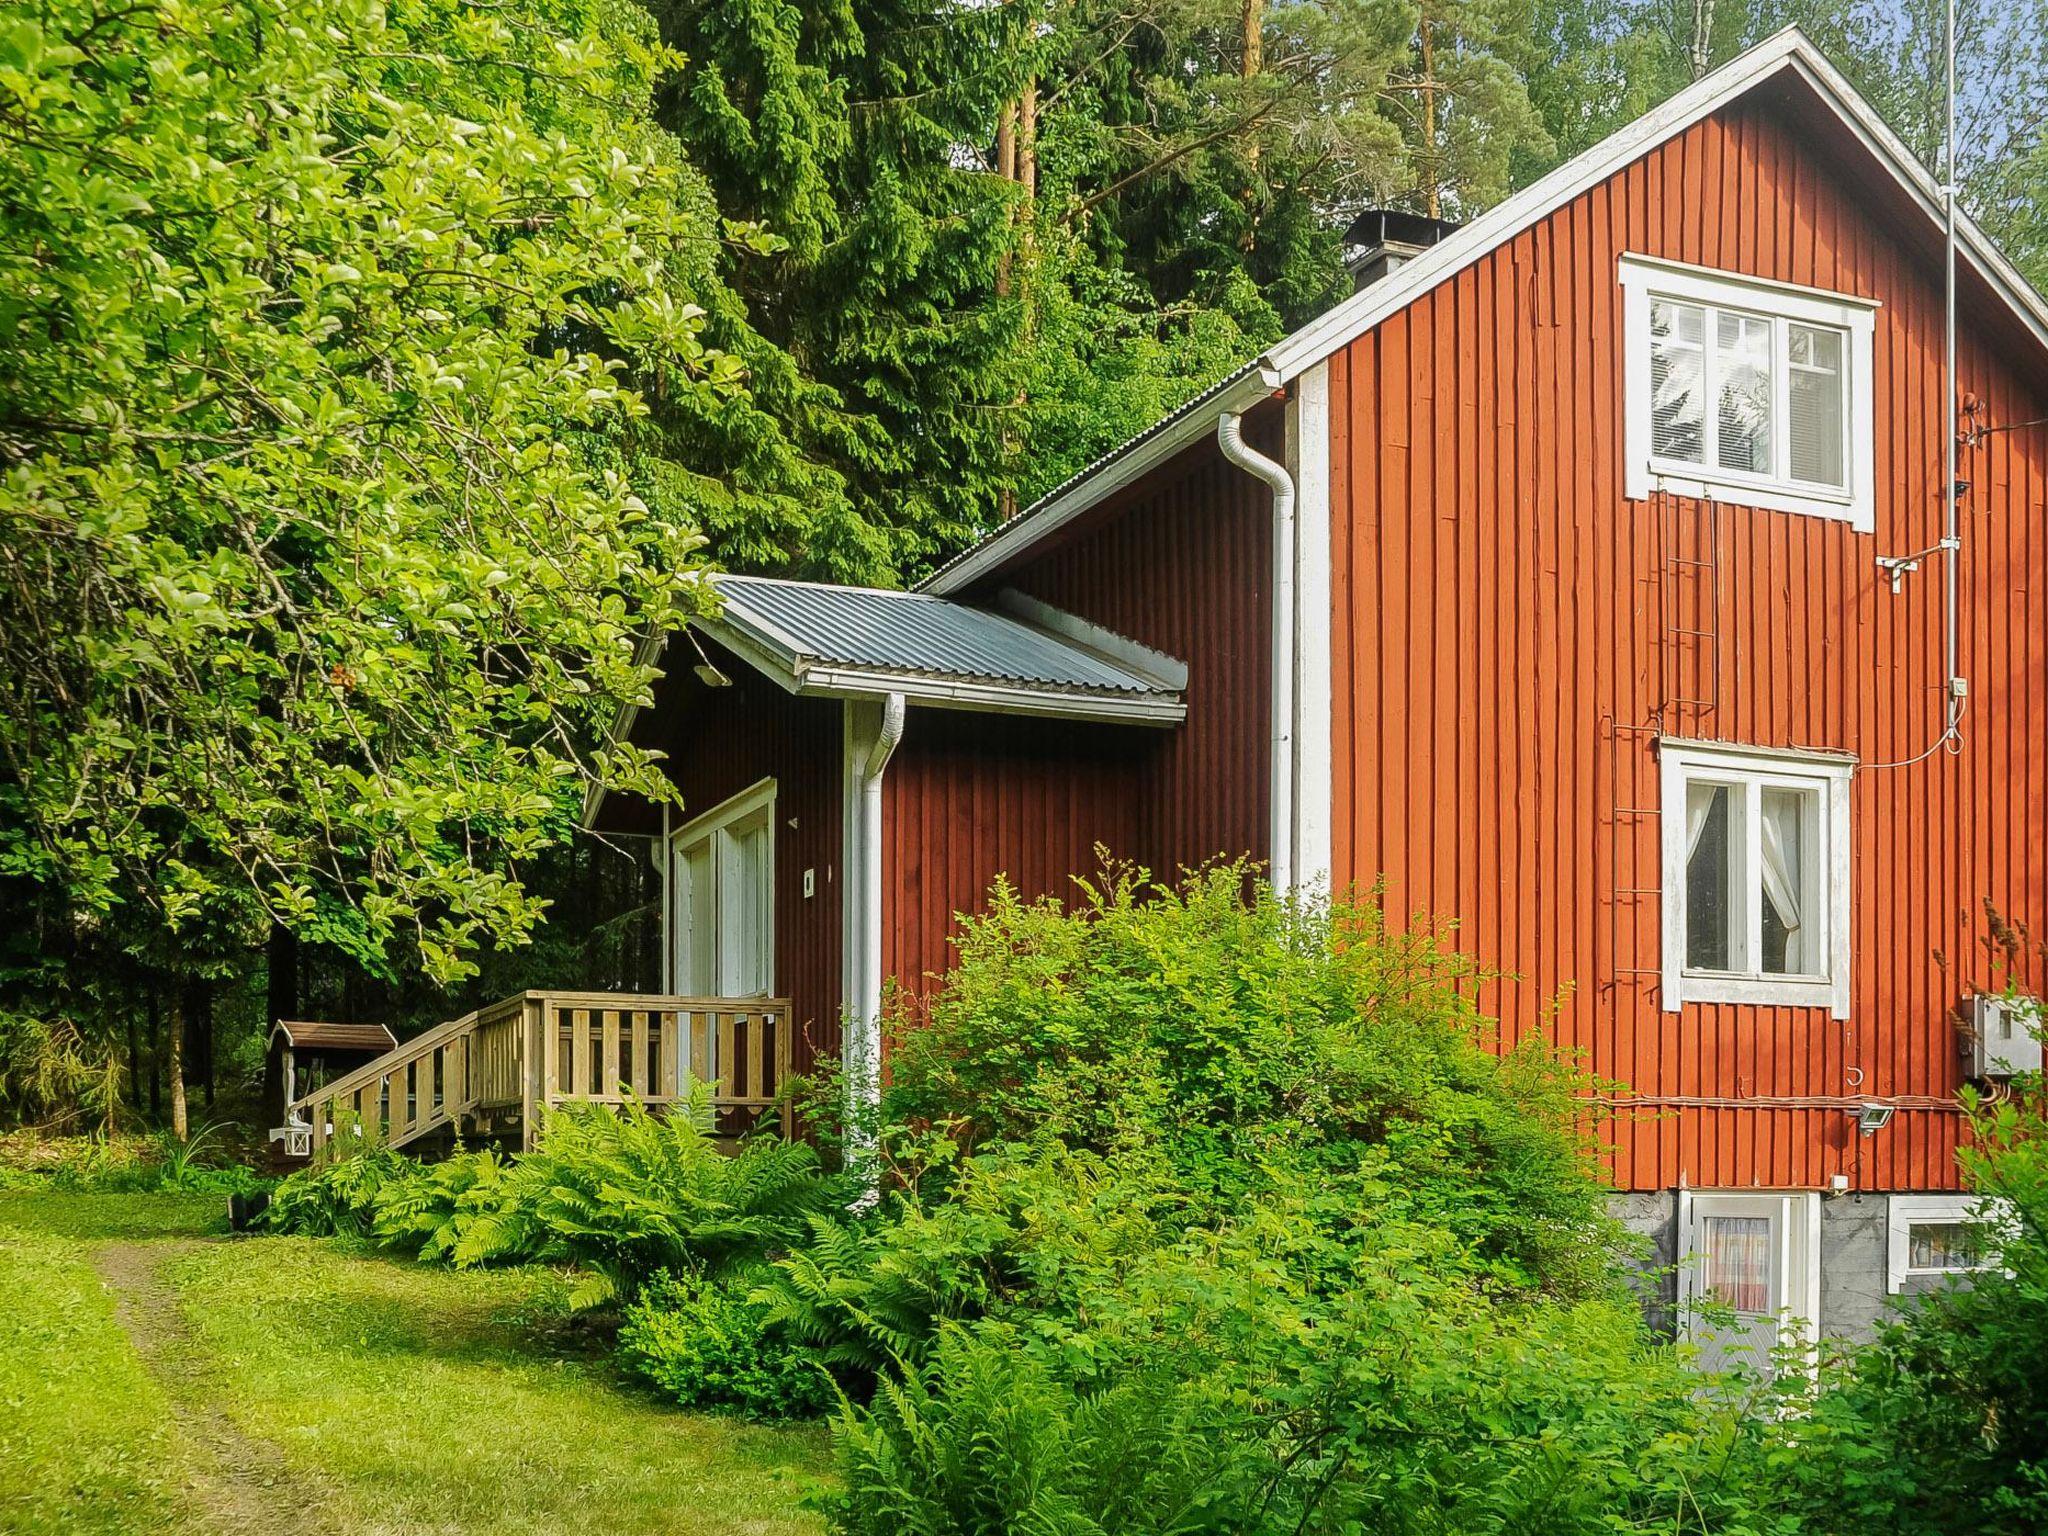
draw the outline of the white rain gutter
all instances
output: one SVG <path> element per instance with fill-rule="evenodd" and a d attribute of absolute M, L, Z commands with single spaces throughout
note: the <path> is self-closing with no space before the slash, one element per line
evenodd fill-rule
<path fill-rule="evenodd" d="M 1264 482 L 1272 491 L 1273 609 L 1270 668 L 1270 859 L 1267 878 L 1277 892 L 1292 890 L 1294 663 L 1295 633 L 1294 564 L 1295 483 L 1285 466 L 1249 447 L 1242 437 L 1242 412 L 1226 411 L 1218 417 L 1217 441 L 1226 459 Z"/>
<path fill-rule="evenodd" d="M 845 1045 L 849 1112 L 848 1143 L 852 1163 L 871 1164 L 875 1148 L 874 1117 L 881 1099 L 881 1024 L 883 977 L 883 774 L 904 732 L 905 696 L 893 691 L 881 699 L 878 726 L 864 756 L 857 761 L 857 863 L 844 898 L 852 903 L 857 942 L 845 957 L 853 979 Z"/>

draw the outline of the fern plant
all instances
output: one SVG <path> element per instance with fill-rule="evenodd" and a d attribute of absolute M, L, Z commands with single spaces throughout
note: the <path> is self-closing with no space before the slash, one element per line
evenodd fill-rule
<path fill-rule="evenodd" d="M 700 1272 L 714 1277 L 781 1252 L 802 1236 L 809 1216 L 842 1203 L 842 1181 L 824 1173 L 813 1147 L 769 1137 L 750 1138 L 729 1155 L 703 1127 L 709 1114 L 708 1089 L 699 1086 L 696 1099 L 677 1114 L 657 1116 L 631 1100 L 616 1114 L 581 1108 L 550 1114 L 539 1148 L 522 1160 L 516 1182 L 525 1201 L 516 1222 L 530 1220 L 541 1237 L 542 1257 L 571 1261 L 584 1272 L 571 1294 L 571 1305 L 583 1308 L 629 1299 L 640 1283 L 658 1271 Z M 477 1262 L 491 1246 L 513 1234 L 510 1223 L 473 1225 L 456 1249 L 457 1262 Z"/>
<path fill-rule="evenodd" d="M 278 1184 L 262 1217 L 263 1226 L 274 1232 L 306 1236 L 369 1236 L 372 1230 L 379 1193 L 389 1184 L 404 1183 L 418 1176 L 422 1165 L 389 1148 L 374 1147 L 295 1173 Z"/>

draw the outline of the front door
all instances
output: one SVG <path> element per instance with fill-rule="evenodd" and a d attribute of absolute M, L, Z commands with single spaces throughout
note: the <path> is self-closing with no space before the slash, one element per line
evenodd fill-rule
<path fill-rule="evenodd" d="M 1818 1197 L 1810 1193 L 1689 1193 L 1682 1200 L 1680 1299 L 1685 1335 L 1698 1349 L 1700 1367 L 1711 1371 L 1743 1367 L 1764 1375 L 1772 1370 L 1772 1352 L 1784 1338 L 1809 1344 L 1815 1336 L 1818 1276 L 1813 1263 L 1817 1241 Z"/>
<path fill-rule="evenodd" d="M 686 996 L 739 998 L 771 995 L 774 991 L 773 876 L 775 783 L 768 779 L 688 823 L 672 840 L 672 959 L 675 990 Z"/>

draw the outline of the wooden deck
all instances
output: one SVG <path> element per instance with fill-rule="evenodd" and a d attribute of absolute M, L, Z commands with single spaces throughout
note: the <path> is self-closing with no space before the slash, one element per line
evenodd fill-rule
<path fill-rule="evenodd" d="M 784 999 L 714 999 L 656 995 L 536 991 L 518 994 L 432 1029 L 339 1079 L 291 1102 L 286 1119 L 308 1127 L 316 1158 L 331 1137 L 357 1130 L 366 1138 L 396 1148 L 440 1132 L 467 1137 L 515 1138 L 521 1147 L 531 1147 L 545 1109 L 580 1103 L 620 1106 L 631 1097 L 658 1111 L 685 1100 L 693 1083 L 710 1083 L 715 1126 L 723 1132 L 745 1131 L 773 1112 L 787 1135 L 791 1111 L 776 1099 L 791 1070 L 790 1003 Z"/>

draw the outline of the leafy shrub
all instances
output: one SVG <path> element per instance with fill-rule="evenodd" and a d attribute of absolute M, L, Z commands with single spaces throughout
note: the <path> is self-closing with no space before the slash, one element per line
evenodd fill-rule
<path fill-rule="evenodd" d="M 1574 1297 L 1611 1283 L 1618 1232 L 1606 1215 L 1605 1190 L 1581 1126 L 1580 1078 L 1535 1043 L 1501 1057 L 1482 1048 L 1480 1019 L 1460 989 L 1473 975 L 1430 931 L 1394 932 L 1373 904 L 1294 905 L 1261 889 L 1247 902 L 1245 869 L 1226 864 L 1163 888 L 1132 867 L 1109 869 L 1071 910 L 1049 899 L 1027 904 L 999 885 L 984 916 L 967 924 L 953 972 L 914 1028 L 906 1018 L 892 1061 L 889 1121 L 950 1125 L 970 1146 L 1047 1139 L 1119 1161 L 1163 1162 L 1195 1222 L 1238 1209 L 1278 1165 L 1311 1172 L 1331 1197 L 1320 1217 L 1340 1244 L 1356 1241 L 1360 1223 L 1418 1221 L 1448 1230 L 1489 1267 L 1491 1283 Z"/>
<path fill-rule="evenodd" d="M 626 1310 L 619 1338 L 620 1355 L 628 1368 L 652 1380 L 685 1407 L 734 1411 L 755 1420 L 821 1416 L 837 1401 L 836 1391 L 817 1352 L 789 1342 L 772 1328 L 768 1307 L 748 1295 L 744 1276 L 722 1283 L 697 1275 L 672 1276 L 664 1272 L 649 1279 Z"/>
<path fill-rule="evenodd" d="M 660 1117 L 631 1102 L 616 1114 L 586 1106 L 549 1114 L 536 1149 L 511 1160 L 489 1151 L 463 1153 L 427 1166 L 385 1149 L 369 1147 L 329 1166 L 293 1175 L 274 1194 L 269 1222 L 273 1230 L 364 1235 L 428 1261 L 464 1266 L 559 1262 L 579 1269 L 570 1304 L 580 1309 L 629 1300 L 646 1279 L 662 1271 L 721 1274 L 780 1254 L 804 1233 L 809 1216 L 844 1204 L 843 1184 L 822 1171 L 815 1148 L 764 1136 L 751 1137 L 729 1153 L 702 1128 L 703 1108 Z"/>
<path fill-rule="evenodd" d="M 389 1184 L 402 1184 L 419 1175 L 421 1165 L 393 1149 L 372 1146 L 290 1175 L 278 1184 L 261 1219 L 264 1228 L 275 1233 L 317 1237 L 341 1236 L 364 1237 L 371 1235 L 379 1193 Z"/>
<path fill-rule="evenodd" d="M 580 1108 L 550 1115 L 538 1148 L 520 1159 L 504 1186 L 508 1197 L 464 1220 L 452 1255 L 459 1264 L 530 1258 L 573 1263 L 583 1272 L 570 1298 L 577 1308 L 629 1300 L 638 1285 L 658 1272 L 699 1271 L 715 1277 L 782 1251 L 802 1236 L 810 1215 L 844 1204 L 845 1185 L 824 1173 L 814 1148 L 768 1136 L 750 1137 L 730 1153 L 702 1128 L 709 1102 L 663 1117 L 629 1101 L 618 1114 Z"/>
<path fill-rule="evenodd" d="M 775 1326 L 875 1385 L 839 1422 L 841 1491 L 829 1510 L 836 1531 L 1460 1533 L 1759 1530 L 1772 1434 L 1650 1339 L 1616 1262 L 1622 1246 L 1581 1121 L 1583 1079 L 1533 1045 L 1496 1057 L 1460 988 L 1471 976 L 1429 933 L 1393 933 L 1370 905 L 1295 906 L 1248 885 L 1244 869 L 1220 866 L 1165 890 L 1113 869 L 1071 910 L 997 891 L 987 916 L 968 925 L 956 970 L 899 1044 L 883 1123 L 898 1187 L 864 1221 L 823 1221 L 759 1291 Z"/>
<path fill-rule="evenodd" d="M 1975 1136 L 1961 1156 L 1973 1190 L 1999 1203 L 2000 1214 L 1981 1229 L 1990 1267 L 1973 1273 L 1968 1282 L 1926 1295 L 1882 1328 L 1875 1345 L 1842 1360 L 1796 1422 L 1796 1453 L 1783 1461 L 1790 1510 L 1812 1531 L 1884 1531 L 1906 1536 L 2014 1536 L 2048 1530 L 2048 1373 L 2041 1365 L 2042 1340 L 2048 1337 L 2048 1106 L 2038 1079 L 2017 1081 L 2013 1096 L 1972 1104 Z"/>
<path fill-rule="evenodd" d="M 869 1411 L 847 1410 L 838 1423 L 835 1444 L 842 1487 L 824 1503 L 832 1530 L 852 1536 L 896 1536 L 899 1532 L 996 1533 L 1021 1532 L 1180 1536 L 1252 1532 L 1268 1467 L 1251 1437 L 1248 1411 L 1198 1395 L 1175 1371 L 1157 1370 L 1129 1374 L 1103 1390 L 1083 1391 L 1062 1380 L 1004 1328 L 947 1326 L 925 1365 L 881 1386 Z"/>
<path fill-rule="evenodd" d="M 814 1348 L 834 1367 L 867 1378 L 922 1361 L 943 1324 L 1009 1308 L 1056 1309 L 1083 1270 L 1106 1268 L 1158 1245 L 1157 1188 L 1130 1172 L 1114 1173 L 1096 1156 L 1054 1146 L 990 1150 L 968 1159 L 948 1183 L 944 1200 L 921 1201 L 908 1192 L 894 1201 L 882 1218 L 864 1221 L 813 1215 L 809 1241 L 778 1262 L 758 1291 L 777 1327 Z"/>

